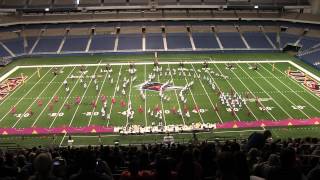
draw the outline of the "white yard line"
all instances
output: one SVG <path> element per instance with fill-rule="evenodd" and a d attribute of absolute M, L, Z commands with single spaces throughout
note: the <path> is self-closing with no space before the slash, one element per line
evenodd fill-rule
<path fill-rule="evenodd" d="M 297 81 L 296 81 L 290 77 L 288 77 L 288 75 L 284 73 L 276 67 L 275 66 L 275 70 L 276 70 L 285 76 L 281 78 L 287 78 L 291 80 L 293 82 L 297 84 L 298 84 L 298 86 L 302 89 L 303 89 L 304 92 L 307 92 L 312 95 L 319 101 L 320 101 L 320 97 L 313 93 L 310 89 L 305 87 L 302 83 L 300 83 Z M 270 65 L 272 66 L 271 63 Z"/>
<path fill-rule="evenodd" d="M 214 111 L 215 107 L 211 100 L 211 99 L 204 86 L 201 79 L 198 79 L 198 80 L 200 83 L 204 91 L 207 96 L 209 101 L 210 101 L 211 107 L 212 105 L 212 107 Z M 221 123 L 223 123 L 223 122 L 218 112 L 216 110 L 215 112 L 217 115 Z M 191 65 L 193 69 L 196 74 L 197 77 L 199 77 L 197 72 L 193 65 L 191 63 Z"/>
<path fill-rule="evenodd" d="M 101 85 L 99 92 L 95 101 L 98 105 L 97 101 L 98 102 L 100 96 L 104 85 L 107 77 L 108 72 L 106 72 L 105 75 L 104 79 Z M 94 111 L 95 113 L 96 108 L 95 106 L 91 112 L 91 114 L 88 124 L 88 126 L 90 126 L 93 116 Z"/>
<path fill-rule="evenodd" d="M 56 91 L 55 91 L 54 95 L 50 97 L 50 99 L 46 105 L 42 110 L 35 120 L 32 125 L 33 128 L 34 126 L 37 122 L 43 113 L 47 108 L 50 103 L 53 99 L 54 97 L 59 91 L 63 85 L 63 84 L 62 82 Z M 74 67 L 70 72 L 66 78 L 67 79 L 73 72 L 76 67 Z"/>
<path fill-rule="evenodd" d="M 281 83 L 285 86 L 292 91 L 294 90 L 287 85 L 278 79 L 279 78 L 272 73 L 266 68 L 264 66 L 260 66 L 263 68 L 270 74 L 274 77 Z M 311 104 L 298 94 L 299 93 L 294 92 L 294 94 L 295 94 L 301 99 L 315 110 L 320 113 L 320 110 L 315 107 Z"/>
<path fill-rule="evenodd" d="M 189 90 L 192 98 L 195 106 L 198 107 L 197 101 L 196 103 L 192 90 L 191 89 L 191 88 Z M 198 113 L 198 114 L 203 124 L 205 123 L 203 118 L 199 110 Z M 189 83 L 187 79 L 183 74 L 182 77 L 183 75 L 186 82 L 187 83 Z"/>
<path fill-rule="evenodd" d="M 258 120 L 258 119 L 251 109 L 246 103 L 245 105 L 250 112 L 252 114 L 256 121 Z M 226 81 L 233 90 L 235 92 L 237 92 L 235 88 L 233 86 L 229 81 L 227 78 Z M 219 74 L 224 74 L 222 72 L 216 64 L 213 65 L 217 68 L 216 69 L 221 73 Z"/>
<path fill-rule="evenodd" d="M 211 75 L 209 72 L 208 74 L 212 80 L 213 80 L 215 84 L 218 89 L 218 90 L 221 94 L 222 92 L 218 84 Z M 239 122 L 240 120 L 239 116 L 235 113 L 235 117 L 236 117 Z M 214 61 L 211 59 L 210 57 L 210 61 Z"/>
<path fill-rule="evenodd" d="M 81 78 L 78 78 L 71 90 L 69 92 L 66 98 L 65 99 L 65 100 L 60 107 L 57 113 L 58 115 L 60 113 L 63 108 L 65 104 L 69 98 L 74 89 L 77 85 L 80 79 Z M 55 122 L 58 117 L 59 116 L 55 116 L 50 125 L 49 128 L 51 128 Z"/>
<path fill-rule="evenodd" d="M 247 86 L 239 77 L 235 72 L 231 70 L 231 71 L 239 80 L 243 85 L 254 97 L 255 99 L 256 97 L 255 95 Z M 273 119 L 274 120 L 276 121 L 277 119 L 269 112 L 271 111 L 266 110 L 267 112 Z M 263 104 L 262 102 L 259 103 L 263 106 L 262 107 L 266 109 L 266 108 Z M 240 66 L 241 70 L 244 70 L 241 68 Z M 239 67 L 238 65 L 237 67 Z"/>
<path fill-rule="evenodd" d="M 82 97 L 78 106 L 77 104 L 77 107 L 68 126 L 70 127 L 71 126 L 74 119 L 80 106 L 83 99 Z M 91 78 L 89 83 L 84 93 L 83 92 L 83 96 L 85 95 L 89 88 L 91 84 L 92 80 L 92 78 Z M 95 75 L 100 66 L 101 61 L 100 60 L 99 64 L 95 70 L 94 75 Z M 68 133 L 65 133 L 62 140 L 61 141 L 59 145 L 60 147 L 61 145 L 62 144 L 64 139 L 67 134 Z M 63 107 L 66 101 L 65 101 L 61 107 Z M 70 92 L 69 96 L 71 94 L 71 90 Z M 79 78 L 77 81 L 78 83 Z"/>
<path fill-rule="evenodd" d="M 116 89 L 118 85 L 121 74 L 122 69 L 122 65 L 121 64 L 120 69 L 118 73 L 118 76 L 117 81 L 115 86 L 114 91 L 112 98 L 114 98 L 116 93 Z M 109 123 L 111 118 L 111 114 L 113 106 L 113 103 L 111 102 L 109 113 L 110 119 L 108 119 L 107 124 L 108 127 L 109 125 Z"/>
<path fill-rule="evenodd" d="M 269 85 L 273 87 L 273 89 L 277 90 L 278 91 L 280 90 L 274 86 L 269 80 L 265 79 L 264 79 Z M 282 93 L 280 93 L 283 97 L 289 101 L 292 105 L 295 105 L 289 98 Z M 304 112 L 300 109 L 299 109 L 301 113 L 305 115 L 309 120 L 311 118 Z M 258 74 L 263 77 L 262 75 L 258 70 L 257 72 Z"/>
<path fill-rule="evenodd" d="M 131 97 L 132 83 L 132 75 L 130 75 L 130 83 L 128 97 L 128 101 L 127 105 L 128 103 L 127 109 L 129 109 L 129 106 L 130 104 L 132 109 Z M 129 125 L 129 117 L 126 113 L 127 118 L 126 127 Z"/>
<path fill-rule="evenodd" d="M 29 105 L 23 113 L 24 115 L 32 106 L 39 98 L 47 89 L 51 84 L 52 83 L 48 83 L 37 96 L 33 102 Z M 23 117 L 22 115 L 14 124 L 12 127 L 13 128 L 20 122 Z M 56 79 L 57 76 L 54 76 L 51 80 L 51 82 Z M 65 67 L 61 68 L 64 69 L 64 68 Z"/>
<path fill-rule="evenodd" d="M 160 96 L 160 101 L 162 110 L 162 114 L 165 126 L 167 125 L 164 109 L 163 102 L 163 100 Z M 160 82 L 160 78 L 158 73 L 157 77 L 158 75 L 158 82 Z"/>
<path fill-rule="evenodd" d="M 14 107 L 18 105 L 23 99 L 24 98 L 29 94 L 38 83 L 35 83 L 24 95 L 21 99 L 20 97 L 20 99 L 14 106 Z M 0 120 L 0 122 L 4 120 L 3 119 L 11 112 L 11 108 Z M 39 82 L 45 77 L 47 73 L 49 73 L 52 68 L 46 72 L 45 75 L 44 75 L 37 81 Z"/>
<path fill-rule="evenodd" d="M 266 94 L 267 94 L 268 97 L 272 99 L 273 99 L 274 103 L 290 118 L 292 118 L 292 117 L 279 103 L 273 98 L 272 98 L 268 92 L 264 90 L 265 89 L 261 87 L 248 73 L 244 70 L 243 69 L 241 66 L 237 66 L 240 67 L 241 70 L 244 71 L 245 74 L 250 78 L 251 78 L 254 83 Z"/>
<path fill-rule="evenodd" d="M 182 110 L 179 100 L 176 90 L 174 90 L 177 102 L 178 102 L 178 106 L 180 111 L 181 111 L 181 114 L 180 114 L 183 121 L 183 124 L 186 125 L 184 117 L 182 113 Z M 173 83 L 174 86 L 175 84 L 173 80 L 173 77 L 171 71 L 170 65 L 168 63 L 168 68 L 170 69 L 170 73 L 171 79 Z"/>
<path fill-rule="evenodd" d="M 215 61 L 211 60 L 210 64 L 214 63 L 216 64 L 235 63 L 291 63 L 289 62 L 293 63 L 289 60 L 268 60 L 250 61 L 246 61 L 242 60 L 236 61 Z M 75 67 L 73 66 L 79 67 L 84 66 L 82 65 L 89 66 L 97 66 L 97 64 L 58 64 L 56 65 L 37 65 L 19 66 L 16 67 L 20 68 L 26 68 L 45 67 Z M 180 64 L 181 58 L 177 58 L 176 61 L 162 61 L 158 63 L 161 65 L 167 65 L 165 64 L 175 65 Z M 135 65 L 152 65 L 155 63 L 151 61 L 141 61 L 139 62 L 135 62 Z M 102 66 L 110 64 L 111 65 L 129 65 L 131 64 L 127 62 L 127 63 L 122 62 L 120 63 L 101 63 L 100 65 Z M 191 58 L 190 61 L 187 61 L 183 63 L 185 64 L 203 64 L 203 61 L 191 61 Z M 151 59 L 149 60 L 153 60 L 155 59 Z M 295 66 L 299 66 L 297 65 L 295 64 Z"/>
<path fill-rule="evenodd" d="M 37 71 L 35 71 L 31 76 L 26 79 L 24 83 L 18 86 L 18 88 L 17 88 L 12 92 L 8 95 L 10 96 L 5 97 L 5 100 L 4 98 L 2 102 L 1 100 L 0 106 L 16 92 L 25 84 L 26 84 L 28 80 L 32 78 L 33 76 L 37 74 Z"/>
<path fill-rule="evenodd" d="M 73 122 L 76 115 L 80 106 L 82 101 L 84 98 L 81 98 L 80 102 L 75 111 L 68 126 L 70 127 L 72 125 L 72 121 Z M 86 89 L 85 90 L 82 96 L 80 97 L 84 97 L 90 87 L 90 86 L 92 82 L 92 78 L 91 78 Z M 96 75 L 96 73 L 100 66 L 98 65 L 96 69 L 95 70 L 93 75 Z"/>
<path fill-rule="evenodd" d="M 145 126 L 148 126 L 147 113 L 147 108 L 146 110 L 147 106 L 146 108 L 147 104 L 147 90 L 144 90 L 145 96 L 145 101 L 144 99 L 145 102 L 144 107 L 145 105 L 144 109 L 145 121 Z M 144 65 L 144 78 L 146 82 L 147 78 L 146 80 L 147 77 L 146 68 L 146 65 Z"/>

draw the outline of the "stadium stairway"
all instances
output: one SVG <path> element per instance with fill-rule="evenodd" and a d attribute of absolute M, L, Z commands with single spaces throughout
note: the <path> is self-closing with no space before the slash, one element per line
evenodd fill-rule
<path fill-rule="evenodd" d="M 118 49 L 119 40 L 120 28 L 117 28 L 116 32 L 116 36 L 114 46 L 114 51 L 115 53 Z"/>
<path fill-rule="evenodd" d="M 9 53 L 11 57 L 16 57 L 16 56 L 4 43 L 0 42 L 0 45 Z"/>
<path fill-rule="evenodd" d="M 28 53 L 28 54 L 32 54 L 34 50 L 38 44 L 45 30 L 46 29 L 41 29 L 41 31 L 40 31 L 38 36 L 37 37 L 36 41 L 35 42 Z"/>
<path fill-rule="evenodd" d="M 93 34 L 94 34 L 92 30 L 90 33 L 90 34 L 86 47 L 85 52 L 87 52 L 91 49 L 90 48 L 92 41 Z"/>
<path fill-rule="evenodd" d="M 59 46 L 59 49 L 57 50 L 57 54 L 60 54 L 61 52 L 67 37 L 69 33 L 70 28 L 67 28 L 65 32 L 64 36 Z"/>
<path fill-rule="evenodd" d="M 266 34 L 263 26 L 259 26 L 261 33 L 262 33 L 269 43 L 273 48 L 274 49 L 276 49 L 276 47 L 274 43 L 273 43 L 269 37 L 270 36 L 266 36 L 268 35 Z"/>
<path fill-rule="evenodd" d="M 190 42 L 192 47 L 192 50 L 195 51 L 196 49 L 196 48 L 193 37 L 191 31 L 190 27 L 187 27 L 187 33 L 189 37 Z"/>
<path fill-rule="evenodd" d="M 163 26 L 162 31 L 163 45 L 166 52 L 168 50 L 167 39 L 165 28 Z"/>
<path fill-rule="evenodd" d="M 216 29 L 215 31 L 215 27 L 212 27 L 212 32 L 213 32 L 216 39 L 221 50 L 225 49 L 224 48 L 218 35 L 217 34 Z"/>
<path fill-rule="evenodd" d="M 250 49 L 251 48 L 246 40 L 243 35 L 243 34 L 240 29 L 240 26 L 235 26 L 237 30 L 240 35 L 241 38 L 247 49 Z"/>

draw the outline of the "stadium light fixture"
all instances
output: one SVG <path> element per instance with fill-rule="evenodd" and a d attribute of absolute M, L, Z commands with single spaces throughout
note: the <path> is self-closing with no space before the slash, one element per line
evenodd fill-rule
<path fill-rule="evenodd" d="M 254 8 L 257 9 L 260 7 L 258 5 L 254 5 Z"/>
<path fill-rule="evenodd" d="M 49 8 L 45 8 L 45 10 L 47 13 L 50 9 Z"/>

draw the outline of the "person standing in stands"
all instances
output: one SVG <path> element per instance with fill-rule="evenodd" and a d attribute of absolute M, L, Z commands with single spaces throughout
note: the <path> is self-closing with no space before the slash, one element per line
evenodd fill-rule
<path fill-rule="evenodd" d="M 256 148 L 260 150 L 261 149 L 263 148 L 267 140 L 272 137 L 272 133 L 268 130 L 265 130 L 263 133 L 255 132 L 250 135 L 248 139 L 248 142 L 246 148 L 248 152 L 251 148 Z"/>

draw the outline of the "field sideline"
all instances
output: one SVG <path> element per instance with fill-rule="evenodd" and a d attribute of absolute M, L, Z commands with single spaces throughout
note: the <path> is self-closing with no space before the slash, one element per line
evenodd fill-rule
<path fill-rule="evenodd" d="M 285 71 L 289 68 L 294 71 L 299 69 L 320 82 L 318 75 L 290 60 L 273 60 L 225 61 L 221 60 L 217 61 L 207 58 L 210 70 L 215 73 L 207 73 L 203 71 L 203 60 L 184 61 L 184 68 L 188 70 L 186 74 L 164 74 L 167 68 L 171 73 L 173 69 L 178 69 L 180 61 L 167 61 L 163 57 L 158 63 L 163 67 L 162 75 L 158 74 L 152 81 L 161 83 L 172 82 L 173 86 L 182 87 L 193 81 L 193 85 L 184 96 L 188 102 L 184 103 L 180 100 L 179 91 L 165 91 L 165 96 L 170 98 L 169 102 L 159 97 L 159 92 L 144 90 L 146 98 L 142 99 L 138 85 L 146 82 L 154 67 L 152 61 L 135 61 L 135 67 L 137 71 L 135 74 L 136 80 L 132 81 L 128 71 L 129 67 L 128 63 L 118 63 L 110 62 L 113 71 L 109 76 L 104 70 L 107 63 L 103 60 L 99 63 L 85 64 L 88 76 L 84 80 L 88 88 L 84 88 L 78 77 L 71 79 L 71 75 L 78 76 L 80 64 L 41 65 L 25 66 L 16 66 L 0 78 L 0 82 L 9 77 L 18 77 L 22 73 L 28 77 L 24 84 L 8 95 L 0 104 L 0 128 L 26 128 L 81 127 L 94 125 L 99 126 L 109 126 L 118 127 L 132 125 L 148 126 L 162 122 L 165 125 L 189 125 L 197 123 L 224 123 L 232 121 L 249 122 L 264 120 L 276 121 L 288 119 L 308 119 L 320 116 L 320 98 L 303 86 L 288 76 Z M 226 106 L 222 104 L 218 95 L 220 92 L 227 93 L 235 93 L 247 99 L 247 103 L 242 105 L 236 113 L 230 112 Z M 106 114 L 110 114 L 110 118 L 101 117 L 103 104 L 100 99 L 104 95 L 107 99 Z M 130 79 L 124 95 L 121 90 L 117 93 L 116 87 L 123 84 L 124 78 Z M 123 114 L 130 106 L 135 112 L 132 119 Z M 188 109 L 190 115 L 172 113 L 172 109 L 183 111 L 184 106 Z M 160 108 L 161 119 L 149 113 L 156 107 Z M 51 73 L 56 66 L 62 73 L 56 76 Z M 63 81 L 67 78 L 70 93 L 66 92 Z M 48 110 L 55 96 L 59 96 L 59 101 L 53 104 L 53 108 Z M 81 97 L 80 105 L 74 105 L 76 97 Z M 233 69 L 226 68 L 228 62 L 235 65 Z M 249 69 L 258 62 L 258 70 Z M 97 75 L 97 82 L 96 84 L 90 76 Z M 212 79 L 215 89 L 208 83 L 208 79 Z M 64 135 L 59 144 L 66 143 Z M 111 98 L 116 98 L 116 103 L 111 103 Z M 12 107 L 16 108 L 16 112 L 12 113 Z M 37 104 L 40 99 L 43 105 Z M 38 67 L 40 75 L 38 77 L 37 69 Z M 31 109 L 32 115 L 27 115 Z M 92 106 L 93 100 L 97 105 Z M 123 100 L 125 106 L 120 105 Z M 98 83 L 99 88 L 95 89 Z M 255 102 L 258 98 L 259 103 Z"/>

